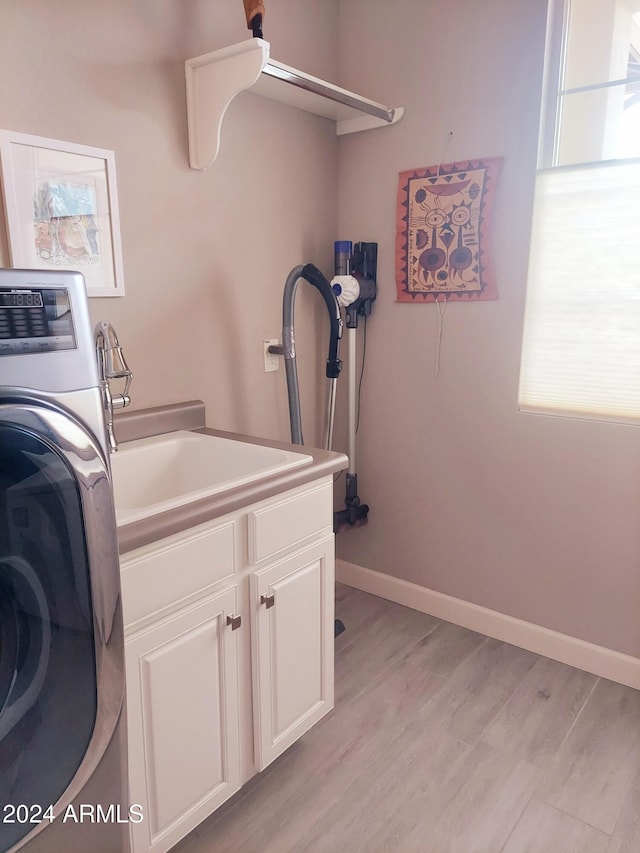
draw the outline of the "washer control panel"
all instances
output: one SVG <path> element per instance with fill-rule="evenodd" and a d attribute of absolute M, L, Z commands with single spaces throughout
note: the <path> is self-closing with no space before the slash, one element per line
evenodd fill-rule
<path fill-rule="evenodd" d="M 35 288 L 25 289 L 0 287 L 0 356 L 48 352 L 73 349 L 77 347 L 69 291 L 65 288 Z"/>
<path fill-rule="evenodd" d="M 79 272 L 56 270 L 24 270 L 1 268 L 0 273 L 0 389 L 15 388 L 46 392 L 57 395 L 84 389 L 99 387 L 96 348 L 84 280 Z"/>

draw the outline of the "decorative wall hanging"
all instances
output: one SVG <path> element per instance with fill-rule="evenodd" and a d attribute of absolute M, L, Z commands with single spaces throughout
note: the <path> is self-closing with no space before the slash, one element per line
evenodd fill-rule
<path fill-rule="evenodd" d="M 0 148 L 2 183 L 7 220 L 11 262 L 14 267 L 77 270 L 84 275 L 88 296 L 124 296 L 123 271 L 120 240 L 114 153 L 110 151 L 18 133 L 0 130 Z"/>
<path fill-rule="evenodd" d="M 396 263 L 397 302 L 435 302 L 444 298 L 465 301 L 497 299 L 498 295 L 487 245 L 490 215 L 497 178 L 502 164 L 503 158 L 489 158 L 405 171 L 399 174 L 397 206 Z"/>

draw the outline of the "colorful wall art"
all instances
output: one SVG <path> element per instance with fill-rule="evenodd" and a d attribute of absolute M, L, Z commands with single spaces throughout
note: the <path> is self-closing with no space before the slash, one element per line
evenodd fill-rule
<path fill-rule="evenodd" d="M 489 158 L 404 171 L 399 176 L 397 203 L 396 268 L 397 302 L 434 302 L 440 297 L 463 301 L 498 299 L 498 295 L 488 247 L 489 220 L 496 184 L 503 158 Z"/>

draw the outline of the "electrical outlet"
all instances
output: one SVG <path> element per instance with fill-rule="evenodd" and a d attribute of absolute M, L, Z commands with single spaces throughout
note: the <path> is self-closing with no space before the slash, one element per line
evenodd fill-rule
<path fill-rule="evenodd" d="M 264 364 L 264 372 L 270 372 L 279 370 L 280 366 L 280 356 L 269 352 L 269 346 L 273 345 L 276 346 L 280 344 L 279 339 L 264 339 L 263 342 Z"/>

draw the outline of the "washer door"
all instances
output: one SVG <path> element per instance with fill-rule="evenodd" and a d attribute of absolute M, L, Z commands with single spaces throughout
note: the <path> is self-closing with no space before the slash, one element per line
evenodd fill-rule
<path fill-rule="evenodd" d="M 15 609 L 15 603 L 10 592 L 5 585 L 4 581 L 0 579 L 0 716 L 6 705 L 17 674 L 18 664 L 18 621 Z"/>
<path fill-rule="evenodd" d="M 38 700 L 49 668 L 51 644 L 51 630 L 50 615 L 46 595 L 36 573 L 27 562 L 19 557 L 0 557 L 0 596 L 3 600 L 7 619 L 5 629 L 0 628 L 6 639 L 5 648 L 0 647 L 0 744 L 4 741 L 12 729 Z"/>
<path fill-rule="evenodd" d="M 101 452 L 91 437 L 75 421 L 61 418 L 61 413 L 24 409 L 10 417 L 6 407 L 0 405 L 0 810 L 0 853 L 8 850 L 26 836 L 44 830 L 49 821 L 37 822 L 51 805 L 57 816 L 89 779 L 108 743 L 119 715 L 123 697 L 121 632 L 119 628 L 116 539 L 109 477 Z"/>

